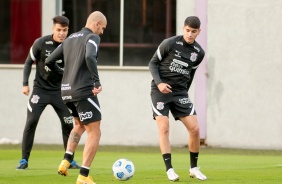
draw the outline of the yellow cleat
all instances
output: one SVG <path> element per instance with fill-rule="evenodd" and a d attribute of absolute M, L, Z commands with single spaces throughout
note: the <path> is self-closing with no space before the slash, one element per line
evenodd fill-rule
<path fill-rule="evenodd" d="M 95 184 L 97 183 L 93 182 L 93 180 L 91 176 L 86 177 L 79 174 L 78 178 L 77 179 L 76 184 Z"/>
<path fill-rule="evenodd" d="M 71 163 L 66 160 L 62 160 L 61 164 L 59 166 L 58 170 L 58 174 L 65 176 L 69 175 L 68 174 L 67 168 L 68 169 L 70 165 L 70 164 Z"/>

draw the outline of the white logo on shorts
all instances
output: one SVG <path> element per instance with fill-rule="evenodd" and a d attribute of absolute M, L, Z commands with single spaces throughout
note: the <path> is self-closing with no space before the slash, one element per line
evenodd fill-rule
<path fill-rule="evenodd" d="M 93 118 L 92 117 L 93 114 L 90 110 L 89 112 L 81 113 L 79 113 L 80 120 L 83 121 L 87 119 Z"/>
<path fill-rule="evenodd" d="M 183 99 L 179 99 L 179 102 L 182 104 L 186 104 L 191 103 L 191 102 L 189 98 L 181 98 Z"/>
<path fill-rule="evenodd" d="M 164 108 L 164 103 L 162 102 L 157 102 L 157 107 L 155 107 L 159 110 L 163 110 Z"/>
<path fill-rule="evenodd" d="M 38 95 L 33 95 L 32 100 L 31 98 L 31 102 L 36 104 L 36 102 L 37 104 L 40 98 Z"/>
<path fill-rule="evenodd" d="M 64 117 L 64 120 L 65 124 L 73 124 L 73 117 L 71 116 L 67 117 Z"/>

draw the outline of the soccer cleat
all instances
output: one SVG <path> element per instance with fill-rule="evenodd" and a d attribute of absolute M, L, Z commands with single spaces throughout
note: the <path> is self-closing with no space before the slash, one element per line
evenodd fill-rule
<path fill-rule="evenodd" d="M 28 168 L 28 163 L 26 159 L 21 159 L 18 166 L 17 165 L 16 170 L 23 170 Z"/>
<path fill-rule="evenodd" d="M 73 160 L 70 164 L 69 170 L 70 169 L 80 169 L 81 168 L 77 163 L 77 162 Z"/>
<path fill-rule="evenodd" d="M 195 177 L 199 180 L 205 180 L 208 178 L 202 173 L 201 172 L 199 169 L 201 168 L 197 167 L 193 167 L 195 168 L 190 168 L 189 172 L 191 172 L 189 174 L 191 178 L 194 178 Z"/>
<path fill-rule="evenodd" d="M 178 181 L 179 179 L 179 177 L 175 172 L 173 168 L 171 168 L 166 172 L 169 180 L 172 181 Z"/>
<path fill-rule="evenodd" d="M 68 174 L 68 171 L 67 170 L 70 166 L 70 162 L 66 160 L 62 160 L 61 164 L 59 166 L 58 170 L 58 174 L 65 176 L 69 175 Z"/>
<path fill-rule="evenodd" d="M 95 184 L 97 183 L 93 182 L 93 180 L 91 176 L 86 177 L 80 174 L 79 175 L 77 179 L 76 184 Z"/>

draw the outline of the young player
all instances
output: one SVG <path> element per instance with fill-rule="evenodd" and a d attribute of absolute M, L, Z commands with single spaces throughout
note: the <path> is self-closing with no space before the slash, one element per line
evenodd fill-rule
<path fill-rule="evenodd" d="M 149 68 L 153 78 L 151 85 L 151 94 L 153 114 L 158 126 L 160 148 L 166 168 L 167 175 L 169 180 L 174 181 L 179 180 L 179 176 L 175 172 L 172 166 L 171 155 L 171 148 L 169 138 L 169 120 L 168 116 L 170 110 L 176 121 L 179 120 L 183 123 L 189 134 L 189 138 L 190 164 L 189 175 L 200 180 L 205 180 L 208 178 L 203 174 L 201 173 L 197 164 L 200 145 L 199 128 L 195 109 L 187 93 L 191 84 L 196 70 L 200 64 L 204 57 L 205 53 L 199 44 L 195 40 L 200 32 L 200 20 L 194 16 L 185 18 L 183 30 L 183 35 L 171 37 L 164 40 L 159 46 L 149 63 Z"/>
<path fill-rule="evenodd" d="M 25 127 L 23 132 L 22 149 L 22 158 L 19 164 L 16 168 L 18 170 L 28 168 L 28 162 L 33 145 L 36 128 L 40 117 L 43 111 L 47 105 L 51 105 L 59 117 L 61 124 L 64 147 L 66 150 L 68 138 L 73 127 L 73 118 L 68 109 L 64 104 L 61 97 L 61 85 L 62 75 L 59 75 L 51 71 L 45 64 L 46 59 L 57 47 L 60 44 L 64 41 L 68 33 L 69 21 L 65 16 L 57 16 L 53 18 L 53 26 L 52 30 L 53 34 L 41 37 L 35 40 L 34 44 L 32 46 L 25 62 L 23 73 L 23 84 L 22 93 L 28 96 L 30 91 L 28 80 L 31 72 L 32 64 L 36 61 L 36 74 L 35 76 L 33 90 L 28 103 L 27 110 L 27 118 Z M 69 168 L 79 168 L 79 167 L 74 160 Z M 61 69 L 64 67 L 62 60 L 58 60 L 57 62 Z"/>

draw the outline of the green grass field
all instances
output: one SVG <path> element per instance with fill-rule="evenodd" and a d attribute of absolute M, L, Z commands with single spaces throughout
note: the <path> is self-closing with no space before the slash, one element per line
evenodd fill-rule
<path fill-rule="evenodd" d="M 203 147 L 201 150 L 198 164 L 201 168 L 201 170 L 209 179 L 205 181 L 199 181 L 188 176 L 189 160 L 189 155 L 186 148 L 172 148 L 173 152 L 172 158 L 174 169 L 180 177 L 179 183 L 188 183 L 223 184 L 240 184 L 244 183 L 248 184 L 267 183 L 282 183 L 282 151 L 274 150 L 251 150 L 221 149 L 209 148 Z M 164 165 L 158 147 L 137 147 L 115 146 L 101 146 L 92 165 L 90 173 L 97 184 L 119 183 L 134 184 L 158 184 L 171 183 L 167 178 Z M 64 177 L 57 174 L 57 168 L 63 156 L 64 152 L 62 146 L 54 145 L 34 145 L 29 162 L 29 168 L 23 171 L 15 169 L 21 156 L 21 145 L 0 145 L 0 184 L 52 184 L 75 183 L 79 170 L 69 170 L 69 176 Z M 118 181 L 112 176 L 111 169 L 113 163 L 120 158 L 127 158 L 134 162 L 136 170 L 133 178 L 128 181 Z M 79 146 L 76 152 L 75 160 L 81 163 L 82 157 L 82 146 Z"/>

